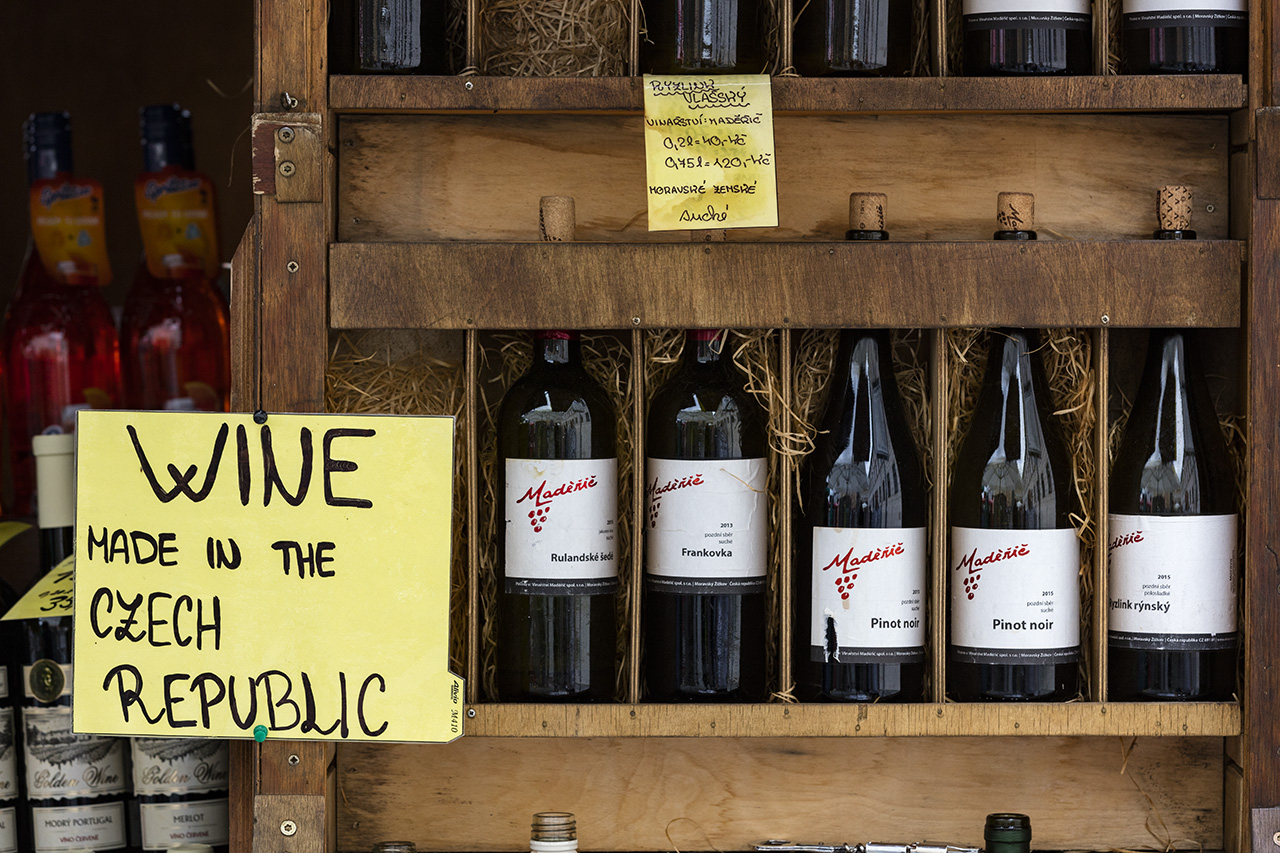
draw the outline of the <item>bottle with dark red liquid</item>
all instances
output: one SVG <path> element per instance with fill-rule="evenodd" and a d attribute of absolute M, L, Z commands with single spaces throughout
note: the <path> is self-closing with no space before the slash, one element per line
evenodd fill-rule
<path fill-rule="evenodd" d="M 138 183 L 139 218 L 148 254 L 139 265 L 125 303 L 120 330 L 120 353 L 125 406 L 133 409 L 228 411 L 230 390 L 229 319 L 228 304 L 209 273 L 219 267 L 212 187 L 207 177 L 195 171 L 189 113 L 175 105 L 145 106 L 140 113 L 144 173 Z M 167 234 L 176 226 L 181 232 L 202 229 L 197 253 L 181 250 L 192 241 Z M 182 207 L 189 196 L 191 211 Z"/>
<path fill-rule="evenodd" d="M 814 450 L 803 467 L 804 518 L 799 521 L 796 540 L 794 664 L 797 697 L 803 700 L 871 702 L 920 700 L 923 696 L 925 649 L 924 594 L 927 570 L 926 496 L 924 474 L 898 391 L 887 330 L 842 331 L 826 408 L 820 419 Z M 883 194 L 855 193 L 851 198 L 850 240 L 885 240 Z"/>
<path fill-rule="evenodd" d="M 724 336 L 715 330 L 691 330 L 687 334 L 680 368 L 651 398 L 647 420 L 645 548 L 644 669 L 649 699 L 660 701 L 759 701 L 765 696 L 766 578 L 768 564 L 767 429 L 765 412 L 745 389 L 743 379 L 724 352 Z"/>
<path fill-rule="evenodd" d="M 1237 660 L 1237 513 L 1235 477 L 1199 358 L 1194 333 L 1177 329 L 1152 330 L 1145 368 L 1111 473 L 1109 519 L 1108 688 L 1110 700 L 1201 701 L 1229 700 L 1234 689 Z M 1184 187 L 1164 187 L 1160 194 L 1158 239 L 1195 239 L 1190 228 L 1190 192 Z"/>
<path fill-rule="evenodd" d="M 1091 73 L 1092 64 L 1090 3 L 1086 0 L 1057 0 L 1029 3 L 1024 0 L 963 0 L 963 73 L 967 76 L 1043 75 L 1078 75 Z"/>
<path fill-rule="evenodd" d="M 643 12 L 648 31 L 641 36 L 641 67 L 645 74 L 758 74 L 764 71 L 763 37 L 765 32 L 762 4 L 757 0 L 645 0 Z"/>
<path fill-rule="evenodd" d="M 794 64 L 799 72 L 807 76 L 895 76 L 905 74 L 910 68 L 912 31 L 912 4 L 907 0 L 812 0 L 798 15 L 794 30 Z"/>
<path fill-rule="evenodd" d="M 31 516 L 35 511 L 35 465 L 30 438 L 44 432 L 74 430 L 76 410 L 87 408 L 108 408 L 120 405 L 118 344 L 112 316 L 100 289 L 110 278 L 103 247 L 88 227 L 79 231 L 79 244 L 64 257 L 42 257 L 38 238 L 28 250 L 13 301 L 9 305 L 1 335 L 6 371 L 10 451 L 15 497 L 12 513 Z M 29 177 L 32 183 L 33 228 L 46 228 L 45 218 L 66 222 L 56 206 L 65 203 L 84 204 L 84 211 L 97 218 L 101 230 L 101 188 L 73 177 L 70 119 L 67 113 L 32 114 L 24 127 Z"/>
<path fill-rule="evenodd" d="M 948 695 L 960 701 L 1047 701 L 1072 699 L 1078 694 L 1080 649 L 1079 540 L 1070 520 L 1074 496 L 1068 452 L 1060 436 L 1039 353 L 1040 337 L 1034 330 L 999 329 L 991 331 L 985 376 L 970 425 L 953 461 L 950 494 L 951 556 L 948 570 L 950 633 L 946 679 Z M 1032 199 L 1030 195 L 1001 193 L 996 239 L 1034 239 Z"/>
<path fill-rule="evenodd" d="M 1123 0 L 1122 49 L 1124 70 L 1130 74 L 1209 73 L 1245 74 L 1248 62 L 1248 12 L 1245 0 Z"/>

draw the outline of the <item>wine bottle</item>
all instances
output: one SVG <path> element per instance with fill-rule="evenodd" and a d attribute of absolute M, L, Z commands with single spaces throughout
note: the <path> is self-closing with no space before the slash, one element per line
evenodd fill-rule
<path fill-rule="evenodd" d="M 214 283 L 219 264 L 213 185 L 207 176 L 195 171 L 189 114 L 176 105 L 145 106 L 140 112 L 144 172 L 135 184 L 135 195 L 145 252 L 125 302 L 120 329 L 120 350 L 125 406 L 138 409 L 228 411 L 230 387 L 229 310 L 225 299 Z"/>
<path fill-rule="evenodd" d="M 445 0 L 355 0 L 355 73 L 449 74 L 449 59 L 446 35 L 448 6 Z"/>
<path fill-rule="evenodd" d="M 984 846 L 986 853 L 1031 853 L 1031 822 L 1028 815 L 1013 813 L 994 813 L 987 816 L 984 827 Z"/>
<path fill-rule="evenodd" d="M 25 826 L 25 804 L 22 798 L 15 712 L 15 688 L 19 682 L 12 675 L 13 653 L 17 644 L 16 627 L 13 622 L 0 622 L 0 853 L 13 853 L 30 847 L 29 828 Z M 0 578 L 0 616 L 4 615 L 17 602 L 17 596 L 4 580 Z"/>
<path fill-rule="evenodd" d="M 641 40 L 641 64 L 646 74 L 758 74 L 764 71 L 762 4 L 757 0 L 645 0 L 644 12 L 647 29 Z"/>
<path fill-rule="evenodd" d="M 644 668 L 649 698 L 661 701 L 756 701 L 765 698 L 766 573 L 768 564 L 767 435 L 765 412 L 745 390 L 742 379 L 722 353 L 723 337 L 713 329 L 688 331 L 681 363 L 675 375 L 651 397 L 647 421 L 647 439 L 644 631 Z"/>
<path fill-rule="evenodd" d="M 35 466 L 30 438 L 50 430 L 73 431 L 77 409 L 119 406 L 119 358 L 115 324 L 99 286 L 110 282 L 110 268 L 104 245 L 101 184 L 72 176 L 70 119 L 66 113 L 41 113 L 30 116 L 24 127 L 31 192 L 33 240 L 27 252 L 17 291 L 9 306 L 0 337 L 6 367 L 10 452 L 15 497 L 13 513 L 23 517 L 35 512 Z"/>
<path fill-rule="evenodd" d="M 164 850 L 183 843 L 204 843 L 223 853 L 229 848 L 229 743 L 224 740 L 193 738 L 164 738 L 136 737 L 130 739 L 132 764 L 133 794 L 139 808 L 141 846 L 143 850 Z"/>
<path fill-rule="evenodd" d="M 905 74 L 910 68 L 912 27 L 912 4 L 907 0 L 812 0 L 798 15 L 794 29 L 794 64 L 799 72 L 807 76 L 846 75 L 869 76 L 892 76 Z"/>
<path fill-rule="evenodd" d="M 926 498 L 923 471 L 902 405 L 891 361 L 889 335 L 884 331 L 842 331 L 832 377 L 830 397 L 820 420 L 815 446 L 803 469 L 804 518 L 798 528 L 795 597 L 794 667 L 798 699 L 870 702 L 920 700 L 923 695 L 925 628 L 923 602 L 927 568 Z M 887 240 L 884 228 L 884 195 L 857 192 L 851 196 L 850 240 Z"/>
<path fill-rule="evenodd" d="M 1245 74 L 1248 61 L 1248 15 L 1245 0 L 1123 0 L 1122 47 L 1124 70 L 1130 74 L 1215 73 Z"/>
<path fill-rule="evenodd" d="M 1109 492 L 1108 687 L 1110 700 L 1230 700 L 1234 687 L 1237 656 L 1237 515 L 1235 477 L 1191 332 L 1177 329 L 1152 330 L 1143 374 L 1112 469 Z M 1159 194 L 1157 239 L 1195 239 L 1190 227 L 1191 194 L 1185 187 L 1163 187 Z"/>
<path fill-rule="evenodd" d="M 963 0 L 963 73 L 968 76 L 1041 75 L 1070 75 L 1089 74 L 1092 62 L 1090 3 L 1086 0 L 1045 0 L 1038 2 L 1023 0 Z"/>
<path fill-rule="evenodd" d="M 534 334 L 533 366 L 506 392 L 498 413 L 498 467 L 502 479 L 501 502 L 506 518 L 499 532 L 497 688 L 503 700 L 570 701 L 608 700 L 614 693 L 617 638 L 617 493 L 616 414 L 608 395 L 584 370 L 577 332 L 545 331 Z M 572 198 L 544 197 L 541 218 L 545 240 L 573 240 Z"/>
<path fill-rule="evenodd" d="M 22 716 L 26 792 L 33 830 L 35 853 L 75 850 L 121 850 L 129 848 L 126 812 L 129 783 L 126 740 L 72 732 L 71 685 L 71 616 L 23 620 L 19 623 L 23 689 Z M 46 571 L 51 571 L 74 553 L 74 436 L 62 435 L 36 436 L 33 443 L 38 465 L 40 504 L 41 559 Z"/>
<path fill-rule="evenodd" d="M 1072 488 L 1069 459 L 1054 419 L 1040 355 L 1038 333 L 1028 330 L 1004 329 L 991 331 L 986 371 L 972 420 L 953 461 L 950 496 L 951 558 L 948 576 L 951 621 L 947 673 L 947 693 L 961 701 L 1065 700 L 1075 697 L 1079 688 L 1078 664 L 1080 652 L 1079 540 L 1070 522 Z M 1001 193 L 996 239 L 1034 239 L 1033 198 L 1027 194 Z"/>

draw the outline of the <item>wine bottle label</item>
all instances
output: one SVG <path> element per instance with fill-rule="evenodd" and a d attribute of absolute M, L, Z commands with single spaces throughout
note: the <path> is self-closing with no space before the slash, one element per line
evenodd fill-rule
<path fill-rule="evenodd" d="M 0 802 L 15 800 L 19 794 L 15 717 L 13 707 L 0 707 Z M 0 851 L 4 850 L 3 843 L 0 843 Z"/>
<path fill-rule="evenodd" d="M 110 285 L 112 274 L 107 253 L 103 215 L 103 189 L 101 183 L 93 180 L 56 178 L 38 180 L 31 183 L 29 203 L 33 241 L 43 266 L 51 277 L 63 283 L 81 285 Z"/>
<path fill-rule="evenodd" d="M 124 802 L 117 801 L 92 805 L 45 808 L 35 807 L 31 809 L 34 827 L 35 853 L 52 853 L 56 851 L 105 850 L 121 849 L 127 847 L 127 834 Z"/>
<path fill-rule="evenodd" d="M 507 459 L 505 469 L 505 591 L 509 593 L 540 594 L 599 594 L 617 591 L 616 521 L 617 513 L 617 459 L 577 459 L 573 460 Z"/>
<path fill-rule="evenodd" d="M 1169 516 L 1113 514 L 1108 517 L 1110 526 L 1108 595 L 1109 643 L 1122 649 L 1209 650 L 1231 648 L 1237 640 L 1237 515 Z"/>
<path fill-rule="evenodd" d="M 141 796 L 185 794 L 224 791 L 229 788 L 229 747 L 227 741 L 211 739 L 187 739 L 134 737 L 130 739 L 132 757 L 134 793 Z"/>
<path fill-rule="evenodd" d="M 9 684 L 8 667 L 0 663 L 0 699 L 6 699 L 9 695 Z"/>
<path fill-rule="evenodd" d="M 646 573 L 649 586 L 659 592 L 683 594 L 747 593 L 764 591 L 768 558 L 767 459 L 682 460 L 648 458 L 646 491 L 647 507 Z"/>
<path fill-rule="evenodd" d="M 951 659 L 969 663 L 1030 664 L 1071 663 L 1080 658 L 1079 539 L 1073 529 L 1032 530 L 982 529 L 953 527 L 950 587 Z"/>
<path fill-rule="evenodd" d="M 229 838 L 229 816 L 228 799 L 222 798 L 183 803 L 143 803 L 139 806 L 143 850 L 163 850 L 179 844 L 205 844 L 213 846 L 227 845 Z"/>
<path fill-rule="evenodd" d="M 909 663 L 923 660 L 926 640 L 922 601 L 926 575 L 926 529 L 863 529 L 817 527 L 813 528 L 812 603 L 810 631 L 811 661 L 834 663 Z"/>
<path fill-rule="evenodd" d="M 1245 0 L 1123 0 L 1123 24 L 1126 29 L 1203 26 L 1228 27 L 1247 27 L 1247 6 Z"/>
<path fill-rule="evenodd" d="M 62 663 L 42 658 L 29 665 L 24 665 L 22 671 L 23 675 L 24 697 L 44 703 L 53 702 L 60 698 L 71 695 L 73 665 L 69 663 Z"/>
<path fill-rule="evenodd" d="M 1089 30 L 1091 25 L 1089 0 L 963 0 L 963 22 L 966 30 L 983 30 L 1017 28 L 1053 28 Z"/>
<path fill-rule="evenodd" d="M 15 807 L 0 808 L 0 853 L 18 853 L 16 822 L 17 816 Z"/>
<path fill-rule="evenodd" d="M 199 172 L 170 167 L 162 172 L 144 173 L 135 182 L 135 203 L 148 271 L 156 278 L 179 278 L 200 273 L 213 280 L 220 272 L 214 204 L 214 189 L 210 178 Z"/>
<path fill-rule="evenodd" d="M 129 779 L 126 770 L 126 739 L 74 733 L 72 729 L 72 714 L 70 706 L 55 706 L 46 708 L 22 708 L 27 795 L 29 799 L 40 800 L 103 796 L 128 791 Z"/>

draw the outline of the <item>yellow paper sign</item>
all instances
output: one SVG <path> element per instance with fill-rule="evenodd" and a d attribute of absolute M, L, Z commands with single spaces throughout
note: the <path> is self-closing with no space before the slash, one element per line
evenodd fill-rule
<path fill-rule="evenodd" d="M 74 708 L 74 730 L 94 734 L 445 742 L 462 734 L 462 680 L 447 671 L 453 419 L 449 418 L 272 414 L 262 426 L 247 415 L 82 411 L 77 426 L 77 477 Z"/>
<path fill-rule="evenodd" d="M 644 107 L 649 227 L 650 231 L 778 226 L 777 201 L 770 77 L 764 75 L 685 76 L 644 75 Z"/>
<path fill-rule="evenodd" d="M 73 602 L 72 593 L 75 561 L 73 556 L 68 557 L 47 573 L 3 616 L 3 620 L 17 620 L 71 616 L 73 612 Z"/>

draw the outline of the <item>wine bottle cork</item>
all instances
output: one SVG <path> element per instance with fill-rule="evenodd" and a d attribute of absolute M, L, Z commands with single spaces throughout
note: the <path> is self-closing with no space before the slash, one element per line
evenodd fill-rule
<path fill-rule="evenodd" d="M 1034 230 L 1034 195 L 1030 193 L 1014 192 L 999 192 L 998 197 L 997 222 L 1001 229 L 1009 231 L 1027 231 Z"/>
<path fill-rule="evenodd" d="M 575 238 L 576 219 L 574 198 L 567 196 L 545 196 L 540 199 L 540 239 L 545 242 L 572 242 Z"/>
<path fill-rule="evenodd" d="M 885 211 L 887 204 L 887 195 L 882 193 L 874 193 L 856 192 L 849 195 L 849 229 L 857 231 L 885 231 Z"/>
<path fill-rule="evenodd" d="M 1157 215 L 1160 229 L 1169 231 L 1180 230 L 1189 230 L 1191 222 L 1191 207 L 1192 197 L 1190 188 L 1179 185 L 1162 186 L 1157 193 Z"/>

